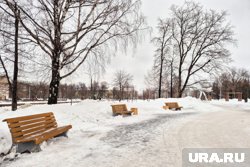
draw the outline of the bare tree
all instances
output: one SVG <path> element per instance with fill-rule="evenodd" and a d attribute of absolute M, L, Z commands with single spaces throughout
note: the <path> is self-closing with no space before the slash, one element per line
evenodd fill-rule
<path fill-rule="evenodd" d="M 213 84 L 213 91 L 216 97 L 217 98 L 221 98 L 222 94 L 229 92 L 235 93 L 236 92 L 242 92 L 243 98 L 244 98 L 246 102 L 249 95 L 250 85 L 249 81 L 250 75 L 249 71 L 243 68 L 238 69 L 234 67 L 232 67 L 221 74 L 217 77 L 216 78 Z"/>
<path fill-rule="evenodd" d="M 242 88 L 240 88 L 241 84 L 244 80 L 244 79 L 248 78 L 249 75 L 247 70 L 242 68 L 238 69 L 234 67 L 231 68 L 230 67 L 228 71 L 223 73 L 219 78 L 222 78 L 219 80 L 222 80 L 223 84 L 226 83 L 224 84 L 228 83 L 228 90 L 226 91 L 231 91 L 233 92 L 238 91 Z"/>
<path fill-rule="evenodd" d="M 178 97 L 181 97 L 186 88 L 194 85 L 204 80 L 204 78 L 200 76 L 205 73 L 210 74 L 214 71 L 218 71 L 222 66 L 225 63 L 230 61 L 230 53 L 226 46 L 230 44 L 234 43 L 232 26 L 226 22 L 226 12 L 217 12 L 213 10 L 206 11 L 200 4 L 190 1 L 186 1 L 183 6 L 171 6 L 172 16 L 164 20 L 160 20 L 158 26 L 159 36 L 154 38 L 153 41 L 157 47 L 153 68 L 151 73 L 146 78 L 147 82 L 152 81 L 158 81 L 158 97 L 161 97 L 162 88 L 163 82 L 168 89 L 170 86 L 170 96 L 174 97 L 175 85 L 177 87 Z M 176 75 L 178 78 L 177 86 L 175 82 Z"/>
<path fill-rule="evenodd" d="M 99 82 L 95 81 L 92 83 L 92 84 L 90 92 L 91 94 L 91 98 L 95 100 L 98 98 L 98 95 L 100 87 Z"/>
<path fill-rule="evenodd" d="M 90 81 L 90 90 L 91 98 L 96 98 L 95 93 L 96 95 L 96 90 L 93 89 L 95 89 L 94 86 L 97 86 L 96 83 L 99 85 L 99 83 L 97 83 L 100 77 L 100 75 L 104 73 L 105 71 L 105 64 L 96 57 L 88 57 L 84 65 L 85 72 L 88 76 Z"/>
<path fill-rule="evenodd" d="M 45 0 L 26 0 L 24 1 L 18 1 L 18 7 L 20 11 L 20 22 L 22 25 L 30 35 L 32 41 L 37 44 L 40 48 L 51 60 L 51 80 L 50 84 L 48 104 L 53 104 L 57 103 L 58 91 L 60 81 L 75 72 L 89 56 L 103 56 L 108 48 L 117 48 L 121 44 L 125 46 L 132 42 L 137 43 L 137 32 L 140 30 L 144 23 L 144 19 L 139 11 L 140 4 L 140 0 L 95 0 L 87 1 L 81 0 L 77 1 L 67 0 L 55 0 L 51 1 Z M 14 4 L 14 0 L 5 0 L 11 10 Z"/>
<path fill-rule="evenodd" d="M 98 95 L 99 100 L 100 99 L 105 97 L 106 93 L 108 90 L 108 83 L 104 81 L 100 83 L 100 87 Z"/>
<path fill-rule="evenodd" d="M 146 75 L 144 77 L 144 82 L 147 88 L 150 89 L 157 89 L 158 91 L 158 85 L 159 81 L 158 83 L 159 78 L 157 74 L 156 76 L 154 73 L 154 68 L 152 68 L 152 69 L 148 71 Z"/>
<path fill-rule="evenodd" d="M 112 92 L 112 98 L 115 99 L 119 99 L 119 91 L 117 87 L 113 87 Z"/>
<path fill-rule="evenodd" d="M 156 90 L 152 89 L 147 89 L 143 90 L 142 98 L 145 100 L 155 99 L 156 94 Z"/>
<path fill-rule="evenodd" d="M 147 90 L 155 90 L 153 91 L 157 92 L 157 98 L 159 94 L 159 73 L 158 73 L 159 71 L 154 68 L 154 67 L 153 65 L 152 69 L 150 69 L 144 77 L 144 82 L 146 86 Z M 165 88 L 166 86 L 166 79 L 165 75 L 162 76 L 162 80 L 161 84 L 162 88 Z M 154 98 L 156 98 L 155 96 Z M 162 90 L 161 91 L 162 93 Z"/>
<path fill-rule="evenodd" d="M 89 97 L 88 89 L 86 85 L 83 83 L 79 83 L 79 89 L 80 93 L 79 93 L 81 97 L 79 98 L 84 99 L 85 99 Z"/>
<path fill-rule="evenodd" d="M 11 93 L 12 101 L 12 111 L 18 110 L 17 109 L 17 90 L 18 74 L 19 66 L 18 68 L 19 56 L 19 18 L 20 12 L 18 8 L 17 7 L 16 3 L 12 6 L 12 10 L 8 10 L 8 8 L 6 8 L 6 4 L 2 2 L 0 2 L 0 8 L 2 13 L 1 16 L 1 23 L 0 32 L 2 37 L 1 42 L 2 49 L 4 50 L 4 54 L 5 54 L 9 55 L 14 54 L 13 63 L 13 69 L 12 67 L 13 73 L 13 78 L 11 81 L 9 69 L 8 71 L 7 69 L 8 63 L 4 60 L 4 56 L 0 55 L 0 60 L 1 66 L 3 69 L 9 85 Z M 9 57 L 8 60 L 12 60 Z"/>
<path fill-rule="evenodd" d="M 181 97 L 183 93 L 187 86 L 192 85 L 200 81 L 195 81 L 192 83 L 190 83 L 192 77 L 201 72 L 209 73 L 215 69 L 220 67 L 224 63 L 229 61 L 230 54 L 229 50 L 224 47 L 228 44 L 236 42 L 233 38 L 234 32 L 233 34 L 232 26 L 228 23 L 226 23 L 226 12 L 217 12 L 213 10 L 204 10 L 200 4 L 190 1 L 181 6 L 172 6 L 171 10 L 172 12 L 171 24 L 172 34 L 172 45 L 177 46 L 178 66 L 178 96 Z"/>
<path fill-rule="evenodd" d="M 173 98 L 174 96 L 174 75 L 175 77 L 174 72 L 174 57 L 172 57 L 168 63 L 170 65 L 167 67 L 170 67 L 170 97 Z"/>
<path fill-rule="evenodd" d="M 120 70 L 115 73 L 113 82 L 114 86 L 116 86 L 119 90 L 119 100 L 122 101 L 120 100 L 124 99 L 124 90 L 127 85 L 130 85 L 131 80 L 132 82 L 133 76 L 125 71 L 121 70 Z"/>
<path fill-rule="evenodd" d="M 227 80 L 228 78 L 231 83 L 231 87 L 232 91 L 236 91 L 237 89 L 246 78 L 248 78 L 249 74 L 249 72 L 245 69 L 242 68 L 238 69 L 234 67 L 230 68 L 228 73 L 227 76 Z"/>
<path fill-rule="evenodd" d="M 169 90 L 170 97 L 174 97 L 176 84 L 175 85 L 176 77 L 176 66 L 175 57 L 174 53 L 172 56 L 170 53 L 167 53 L 164 57 L 164 62 L 162 66 L 162 74 L 160 78 L 161 69 L 160 71 L 161 66 L 156 66 L 157 59 L 155 58 L 154 66 L 152 68 L 147 74 L 144 79 L 145 81 L 145 83 L 148 89 L 151 90 L 157 89 L 157 97 L 163 97 L 163 91 L 167 91 Z M 159 96 L 159 92 L 161 92 L 161 96 Z M 161 82 L 159 82 L 159 81 L 161 77 Z"/>
<path fill-rule="evenodd" d="M 172 36 L 171 29 L 171 24 L 169 20 L 163 20 L 159 19 L 158 27 L 157 27 L 159 32 L 159 36 L 152 39 L 152 41 L 156 46 L 157 48 L 155 52 L 154 63 L 153 72 L 159 77 L 158 82 L 158 98 L 161 98 L 163 77 L 164 69 L 166 69 L 165 65 L 167 64 L 167 59 L 166 57 L 168 53 L 169 55 L 170 49 L 170 44 Z"/>

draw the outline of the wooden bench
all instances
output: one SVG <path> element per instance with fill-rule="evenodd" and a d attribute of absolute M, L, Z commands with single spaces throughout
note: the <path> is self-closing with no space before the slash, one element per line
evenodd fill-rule
<path fill-rule="evenodd" d="M 133 107 L 132 109 L 131 107 L 131 113 L 132 111 L 133 115 L 138 115 L 138 108 Z"/>
<path fill-rule="evenodd" d="M 36 152 L 41 151 L 40 144 L 44 141 L 45 141 L 54 137 L 62 136 L 66 136 L 67 138 L 66 132 L 73 127 L 70 125 L 58 127 L 53 113 L 51 112 L 49 113 L 45 113 L 27 116 L 18 117 L 5 119 L 3 122 L 7 122 L 9 128 L 11 133 L 13 145 L 17 145 L 17 152 L 21 153 L 26 152 Z"/>
<path fill-rule="evenodd" d="M 179 105 L 177 102 L 166 102 L 165 104 L 169 109 L 182 110 L 180 109 L 184 107 L 180 106 Z"/>
<path fill-rule="evenodd" d="M 115 105 L 111 105 L 113 114 L 113 116 L 122 115 L 123 116 L 130 115 L 134 112 L 132 111 L 128 111 L 126 104 L 117 104 Z"/>
<path fill-rule="evenodd" d="M 163 109 L 168 110 L 169 108 L 169 107 L 165 105 L 164 107 L 163 105 Z"/>

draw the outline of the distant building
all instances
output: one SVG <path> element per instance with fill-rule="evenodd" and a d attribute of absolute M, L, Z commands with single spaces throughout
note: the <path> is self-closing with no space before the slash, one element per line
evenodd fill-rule
<path fill-rule="evenodd" d="M 9 86 L 8 81 L 6 77 L 7 76 L 0 76 L 0 100 L 4 100 L 9 98 Z"/>

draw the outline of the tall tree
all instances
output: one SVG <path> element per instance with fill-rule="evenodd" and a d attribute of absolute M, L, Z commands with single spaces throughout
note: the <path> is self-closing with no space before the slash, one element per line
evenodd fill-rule
<path fill-rule="evenodd" d="M 170 49 L 170 44 L 172 36 L 171 31 L 171 27 L 170 29 L 171 24 L 169 20 L 163 20 L 159 19 L 159 22 L 157 27 L 159 32 L 159 36 L 152 39 L 152 41 L 156 46 L 157 47 L 154 59 L 154 65 L 153 69 L 158 77 L 159 77 L 158 82 L 158 98 L 161 98 L 163 77 L 164 69 L 166 69 L 167 68 L 163 65 L 166 65 L 167 58 L 166 57 L 168 53 L 169 55 Z"/>
<path fill-rule="evenodd" d="M 96 86 L 97 85 L 93 85 L 96 84 L 99 79 L 101 74 L 105 72 L 105 64 L 101 59 L 101 61 L 97 58 L 99 57 L 88 57 L 88 58 L 85 63 L 84 66 L 85 72 L 88 76 L 90 81 L 90 90 L 91 98 L 97 98 L 94 96 L 96 93 L 96 91 L 94 91 L 94 86 Z M 98 82 L 97 86 L 98 84 L 99 84 Z"/>
<path fill-rule="evenodd" d="M 19 28 L 19 15 L 20 13 L 18 9 L 16 3 L 15 5 L 14 11 L 15 21 L 15 43 L 14 41 L 15 45 L 14 62 L 13 77 L 12 94 L 12 111 L 18 110 L 17 109 L 17 90 L 18 74 L 18 44 Z"/>
<path fill-rule="evenodd" d="M 2 1 L 0 2 L 1 16 L 1 20 L 0 31 L 2 39 L 1 40 L 1 45 L 3 54 L 0 55 L 0 63 L 8 82 L 11 94 L 12 100 L 12 111 L 13 111 L 17 110 L 17 89 L 18 85 L 19 57 L 19 46 L 21 42 L 19 42 L 19 38 L 26 39 L 22 37 L 19 37 L 19 31 L 20 27 L 19 24 L 20 12 L 15 2 L 11 10 L 8 9 L 6 4 Z M 8 64 L 9 62 L 13 63 L 13 68 L 11 68 L 13 72 L 10 72 L 10 68 L 8 71 Z M 14 74 L 12 79 L 11 79 L 10 73 Z M 10 56 L 8 59 L 6 55 Z M 14 56 L 11 55 L 13 54 Z M 14 58 L 9 58 L 12 57 Z"/>
<path fill-rule="evenodd" d="M 172 6 L 171 10 L 172 12 L 172 30 L 173 44 L 176 44 L 178 51 L 178 96 L 181 97 L 184 91 L 188 85 L 193 85 L 190 82 L 190 78 L 200 72 L 204 72 L 208 73 L 216 68 L 220 67 L 222 63 L 228 62 L 230 54 L 229 50 L 226 48 L 227 44 L 233 43 L 235 41 L 233 38 L 234 33 L 231 25 L 226 22 L 226 12 L 217 12 L 214 10 L 204 10 L 202 6 L 199 4 L 191 1 L 187 1 L 183 6 Z"/>
<path fill-rule="evenodd" d="M 51 80 L 50 84 L 48 104 L 53 104 L 57 103 L 58 91 L 59 86 L 62 79 L 67 77 L 77 70 L 89 56 L 104 56 L 107 49 L 120 47 L 120 43 L 123 47 L 131 43 L 137 43 L 138 32 L 144 24 L 144 19 L 139 10 L 140 4 L 140 0 L 93 0 L 89 1 L 81 0 L 77 1 L 67 0 L 25 0 L 17 2 L 20 13 L 20 23 L 30 35 L 32 41 L 37 44 L 40 48 L 51 60 Z M 5 0 L 11 9 L 14 4 L 12 0 Z"/>

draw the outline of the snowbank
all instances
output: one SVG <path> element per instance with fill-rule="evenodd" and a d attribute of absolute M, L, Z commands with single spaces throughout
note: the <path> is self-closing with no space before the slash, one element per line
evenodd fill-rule
<path fill-rule="evenodd" d="M 202 101 L 189 97 L 177 99 L 161 99 L 146 101 L 141 100 L 129 101 L 121 101 L 123 102 L 105 100 L 101 101 L 85 100 L 77 104 L 69 105 L 71 104 L 45 105 L 36 105 L 21 109 L 21 108 L 14 112 L 7 110 L 7 108 L 0 108 L 0 153 L 7 153 L 11 146 L 11 137 L 6 123 L 1 121 L 4 120 L 2 119 L 48 112 L 52 112 L 54 113 L 59 126 L 71 124 L 74 127 L 68 132 L 69 139 L 61 138 L 51 140 L 42 144 L 43 151 L 34 155 L 38 156 L 26 155 L 27 156 L 31 156 L 34 161 L 38 160 L 40 156 L 57 156 L 65 144 L 70 145 L 70 149 L 67 150 L 67 155 L 75 154 L 73 149 L 80 146 L 82 151 L 81 152 L 82 156 L 88 153 L 83 151 L 87 144 L 89 148 L 93 149 L 96 147 L 100 147 L 99 139 L 104 136 L 106 133 L 111 131 L 116 127 L 123 125 L 129 125 L 156 118 L 156 117 L 176 114 L 208 112 L 223 111 L 221 105 L 242 107 L 246 109 L 250 108 L 250 104 L 232 102 L 216 101 Z M 139 115 L 136 116 L 126 117 L 119 116 L 113 117 L 111 108 L 111 104 L 125 103 L 128 108 L 137 107 L 139 111 Z M 162 107 L 165 102 L 170 102 L 172 101 L 177 101 L 184 108 L 180 111 L 163 110 Z M 24 165 L 29 165 L 29 162 L 25 161 Z M 102 145 L 101 147 L 106 147 Z"/>
<path fill-rule="evenodd" d="M 15 112 L 9 111 L 5 108 L 0 108 L 0 136 L 1 142 L 0 153 L 6 153 L 9 149 L 11 145 L 11 137 L 6 123 L 1 121 L 4 120 L 2 119 L 35 114 L 46 112 L 53 112 L 59 125 L 72 124 L 73 128 L 70 131 L 70 133 L 77 133 L 77 131 L 90 131 L 103 129 L 106 130 L 110 130 L 114 127 L 119 125 L 135 123 L 136 122 L 141 121 L 152 118 L 156 115 L 169 113 L 170 114 L 176 114 L 176 112 L 169 112 L 162 109 L 164 102 L 171 101 L 177 101 L 184 107 L 182 111 L 192 111 L 200 108 L 199 104 L 208 105 L 192 98 L 185 98 L 183 99 L 161 99 L 146 101 L 139 100 L 133 101 L 121 101 L 123 102 L 115 101 L 106 101 L 85 100 L 80 103 L 71 105 L 69 104 L 47 105 L 36 105 L 23 109 L 19 109 Z M 127 117 L 123 118 L 122 116 L 113 117 L 110 105 L 122 103 L 126 103 L 128 108 L 137 107 L 139 111 L 139 115 L 137 116 Z M 207 107 L 203 107 L 202 106 L 203 110 Z"/>

